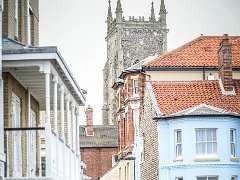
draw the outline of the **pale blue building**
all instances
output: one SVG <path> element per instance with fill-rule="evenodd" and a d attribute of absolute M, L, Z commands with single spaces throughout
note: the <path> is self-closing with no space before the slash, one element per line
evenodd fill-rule
<path fill-rule="evenodd" d="M 238 115 L 226 113 L 224 110 L 205 105 L 199 105 L 184 112 L 175 114 L 175 115 L 168 117 L 158 117 L 158 131 L 159 165 L 160 180 L 229 180 L 237 180 L 240 176 L 240 165 L 239 161 L 240 153 L 240 119 Z"/>

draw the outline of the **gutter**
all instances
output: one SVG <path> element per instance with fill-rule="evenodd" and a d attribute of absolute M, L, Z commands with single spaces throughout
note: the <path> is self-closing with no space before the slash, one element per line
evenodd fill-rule
<path fill-rule="evenodd" d="M 240 118 L 240 114 L 199 114 L 191 115 L 184 114 L 180 115 L 174 115 L 170 116 L 172 115 L 164 116 L 155 116 L 153 119 L 156 121 L 162 121 L 169 120 L 177 118 L 188 118 L 203 117 L 227 117 Z"/>
<path fill-rule="evenodd" d="M 189 66 L 173 67 L 167 66 L 169 67 L 163 66 L 165 67 L 156 67 L 142 66 L 142 70 L 145 71 L 153 71 L 168 70 L 178 71 L 181 70 L 179 71 L 190 70 L 204 70 L 202 69 L 207 70 L 218 70 L 218 66 L 197 66 L 193 67 L 195 66 Z M 240 70 L 240 67 L 232 67 L 233 70 Z"/>

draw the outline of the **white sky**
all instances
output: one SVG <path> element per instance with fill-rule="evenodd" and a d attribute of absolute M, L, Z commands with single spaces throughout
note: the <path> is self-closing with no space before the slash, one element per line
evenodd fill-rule
<path fill-rule="evenodd" d="M 39 0 L 40 4 L 40 46 L 49 46 L 53 45 L 57 46 L 80 87 L 88 91 L 86 105 L 90 104 L 94 110 L 93 118 L 95 124 L 101 124 L 102 94 L 102 70 L 106 61 L 106 44 L 105 40 L 106 34 L 106 21 L 108 5 L 108 0 Z M 168 51 L 172 50 L 191 40 L 196 38 L 202 34 L 207 35 L 220 35 L 227 33 L 230 35 L 240 35 L 240 0 L 165 0 L 167 12 L 167 23 L 170 30 L 168 34 Z M 145 20 L 149 18 L 152 0 L 122 0 L 123 15 L 128 19 L 129 16 L 145 16 Z M 161 0 L 153 0 L 154 4 L 156 18 L 158 16 Z M 112 8 L 113 16 L 115 17 L 116 0 L 112 0 Z M 82 117 L 82 125 L 84 122 L 85 117 Z"/>

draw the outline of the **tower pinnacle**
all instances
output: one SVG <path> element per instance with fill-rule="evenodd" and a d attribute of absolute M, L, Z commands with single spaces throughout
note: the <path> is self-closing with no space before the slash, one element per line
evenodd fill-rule
<path fill-rule="evenodd" d="M 108 10 L 107 23 L 107 25 L 108 31 L 110 27 L 113 20 L 112 16 L 111 5 L 111 1 L 110 0 L 108 1 L 109 5 Z"/>
<path fill-rule="evenodd" d="M 159 19 L 160 23 L 164 26 L 166 26 L 166 14 L 167 14 L 164 2 L 164 0 L 161 0 L 160 11 L 159 15 L 160 15 Z"/>
<path fill-rule="evenodd" d="M 123 14 L 121 2 L 122 1 L 118 0 L 117 3 L 116 12 L 115 10 L 116 16 L 116 20 L 117 24 L 118 22 L 122 22 L 122 12 Z"/>
<path fill-rule="evenodd" d="M 153 7 L 154 3 L 152 1 L 151 6 L 152 4 L 151 9 L 151 15 L 149 19 L 151 22 L 155 22 L 156 20 L 154 10 L 154 5 Z"/>

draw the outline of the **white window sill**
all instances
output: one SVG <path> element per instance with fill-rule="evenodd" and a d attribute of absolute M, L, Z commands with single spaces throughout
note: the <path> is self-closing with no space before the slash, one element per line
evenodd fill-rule
<path fill-rule="evenodd" d="M 239 162 L 239 158 L 235 157 L 231 157 L 230 160 L 230 161 Z"/>
<path fill-rule="evenodd" d="M 177 158 L 172 161 L 175 162 L 182 162 L 183 160 L 183 158 L 181 157 L 177 157 Z"/>
<path fill-rule="evenodd" d="M 205 155 L 201 156 L 196 156 L 194 159 L 195 162 L 210 161 L 220 161 L 220 159 L 221 158 L 217 157 L 217 155 L 212 155 L 206 156 L 208 155 L 204 156 Z"/>

